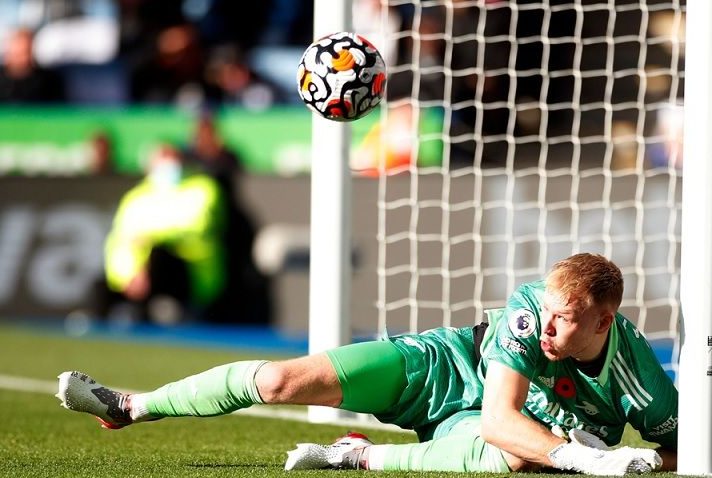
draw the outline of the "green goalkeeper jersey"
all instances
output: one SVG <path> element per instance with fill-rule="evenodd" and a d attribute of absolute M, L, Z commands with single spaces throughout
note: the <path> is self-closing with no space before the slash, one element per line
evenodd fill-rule
<path fill-rule="evenodd" d="M 580 428 L 601 437 L 609 446 L 620 442 L 626 421 L 639 431 L 644 439 L 671 449 L 677 449 L 678 393 L 670 378 L 664 371 L 647 341 L 634 325 L 618 313 L 610 330 L 606 359 L 598 377 L 590 377 L 582 372 L 570 357 L 560 361 L 549 361 L 540 349 L 539 338 L 541 333 L 540 306 L 545 286 L 543 280 L 522 285 L 510 298 L 505 309 L 498 314 L 490 314 L 490 324 L 481 347 L 482 355 L 477 374 L 483 382 L 489 361 L 497 361 L 527 377 L 531 382 L 523 413 L 550 428 L 558 424 L 564 431 L 574 428 Z"/>

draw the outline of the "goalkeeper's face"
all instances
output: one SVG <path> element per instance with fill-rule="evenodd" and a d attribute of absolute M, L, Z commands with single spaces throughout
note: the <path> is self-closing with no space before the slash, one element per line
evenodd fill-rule
<path fill-rule="evenodd" d="M 569 357 L 583 361 L 595 360 L 602 351 L 613 316 L 604 307 L 586 306 L 580 301 L 567 297 L 563 297 L 555 288 L 547 288 L 543 298 L 540 315 L 542 332 L 540 338 L 540 345 L 546 357 L 553 361 L 562 360 Z"/>

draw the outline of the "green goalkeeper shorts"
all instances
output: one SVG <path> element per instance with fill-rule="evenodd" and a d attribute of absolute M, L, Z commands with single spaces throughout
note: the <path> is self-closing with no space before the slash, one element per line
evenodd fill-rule
<path fill-rule="evenodd" d="M 344 397 L 340 408 L 353 411 L 372 414 L 382 422 L 394 424 L 405 429 L 414 429 L 421 441 L 429 440 L 436 434 L 441 435 L 443 430 L 438 430 L 438 424 L 450 428 L 445 420 L 463 410 L 478 410 L 481 405 L 482 384 L 476 373 L 476 360 L 472 328 L 439 328 L 419 334 L 393 336 L 381 341 L 360 343 L 338 348 L 327 352 L 341 383 Z"/>

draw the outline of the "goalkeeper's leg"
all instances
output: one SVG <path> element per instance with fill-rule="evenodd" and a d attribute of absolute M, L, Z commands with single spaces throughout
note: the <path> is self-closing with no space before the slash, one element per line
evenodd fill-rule
<path fill-rule="evenodd" d="M 278 404 L 317 405 L 344 408 L 353 411 L 376 413 L 389 407 L 398 399 L 405 384 L 403 357 L 390 342 L 379 341 L 347 345 L 324 353 L 279 362 L 255 361 L 237 362 L 221 366 L 164 386 L 153 392 L 132 396 L 132 406 L 144 406 L 152 417 L 187 416 L 210 416 L 226 414 L 256 404 Z"/>
<path fill-rule="evenodd" d="M 331 445 L 323 445 L 303 443 L 297 445 L 296 449 L 289 452 L 285 470 L 333 468 L 363 468 L 373 470 L 412 471 L 492 472 L 507 472 L 521 469 L 520 459 L 512 463 L 502 451 L 484 441 L 479 434 L 480 417 L 478 411 L 465 411 L 454 415 L 441 424 L 432 440 L 420 443 L 391 445 L 374 445 L 362 435 L 348 435 Z"/>
<path fill-rule="evenodd" d="M 509 463 L 509 457 L 499 449 L 485 442 L 480 436 L 480 412 L 472 410 L 460 412 L 443 421 L 437 428 L 432 439 L 421 443 L 394 445 L 375 445 L 368 447 L 368 468 L 374 470 L 450 471 L 455 472 L 507 472 L 523 468 L 519 460 Z"/>
<path fill-rule="evenodd" d="M 244 361 L 222 365 L 168 384 L 152 392 L 131 394 L 123 394 L 103 386 L 87 375 L 80 372 L 65 372 L 60 375 L 58 397 L 66 408 L 96 415 L 106 428 L 119 428 L 135 422 L 167 417 L 224 415 L 257 404 L 293 404 L 330 406 L 365 412 L 378 412 L 385 409 L 397 400 L 405 384 L 403 358 L 390 342 L 370 342 L 342 347 L 329 352 L 280 362 Z"/>
<path fill-rule="evenodd" d="M 117 391 L 104 386 L 86 374 L 79 372 L 65 372 L 59 375 L 59 388 L 57 396 L 65 408 L 94 415 L 105 428 L 117 429 L 136 422 L 176 416 L 211 416 L 220 415 L 263 402 L 255 386 L 255 374 L 267 361 L 244 361 L 219 366 L 198 374 L 168 384 L 152 392 L 127 394 Z"/>

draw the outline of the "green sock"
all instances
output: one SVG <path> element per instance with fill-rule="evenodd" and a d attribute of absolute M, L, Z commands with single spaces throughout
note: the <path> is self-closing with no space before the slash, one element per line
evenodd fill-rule
<path fill-rule="evenodd" d="M 510 472 L 509 468 L 500 450 L 488 444 L 478 436 L 471 436 L 455 435 L 420 443 L 383 446 L 381 450 L 378 445 L 370 447 L 369 459 L 373 457 L 373 463 L 369 460 L 369 469 L 425 471 L 481 472 Z"/>
<path fill-rule="evenodd" d="M 258 369 L 268 361 L 241 361 L 215 367 L 203 372 L 166 385 L 152 392 L 141 394 L 139 400 L 145 406 L 145 410 L 154 418 L 185 416 L 213 416 L 227 414 L 237 410 L 249 407 L 254 404 L 264 403 L 257 390 L 254 378 Z"/>

